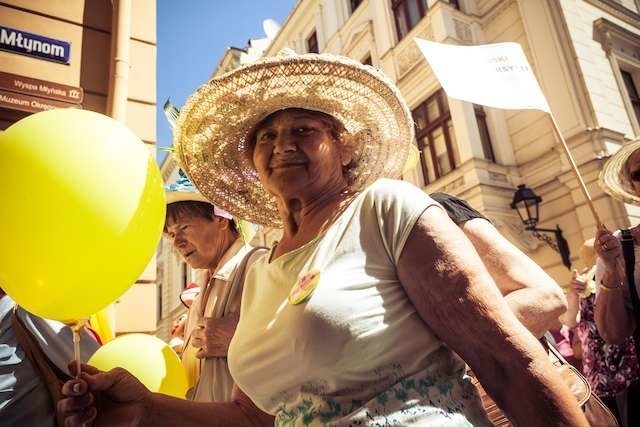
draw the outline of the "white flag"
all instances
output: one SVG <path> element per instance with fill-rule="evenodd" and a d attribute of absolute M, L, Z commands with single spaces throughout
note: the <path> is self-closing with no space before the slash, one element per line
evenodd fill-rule
<path fill-rule="evenodd" d="M 448 96 L 456 99 L 497 108 L 512 109 L 538 109 L 550 113 L 550 108 L 522 49 L 518 43 L 504 43 L 468 46 L 448 45 L 415 38 L 416 42 Z"/>

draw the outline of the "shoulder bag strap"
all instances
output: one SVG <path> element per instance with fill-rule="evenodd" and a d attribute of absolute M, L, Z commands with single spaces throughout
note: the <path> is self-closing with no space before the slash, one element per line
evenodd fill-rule
<path fill-rule="evenodd" d="M 622 236 L 621 240 L 625 264 L 625 269 L 627 281 L 629 288 L 633 310 L 634 317 L 636 326 L 633 333 L 636 352 L 636 354 L 640 355 L 640 298 L 639 298 L 635 283 L 635 259 L 634 242 L 633 237 L 629 229 L 621 229 Z"/>
<path fill-rule="evenodd" d="M 63 381 L 72 378 L 65 374 L 47 358 L 40 346 L 35 340 L 18 316 L 15 307 L 11 315 L 12 328 L 20 346 L 45 385 L 48 391 L 52 401 L 53 409 L 56 414 L 56 421 L 58 426 L 64 426 L 64 420 L 61 415 L 56 410 L 57 402 L 63 397 L 61 392 Z"/>
<path fill-rule="evenodd" d="M 249 264 L 249 262 L 257 251 L 260 251 L 260 254 L 264 253 L 268 248 L 260 246 L 253 248 L 246 254 L 237 267 L 232 280 L 231 287 L 227 300 L 227 303 L 224 308 L 223 315 L 233 312 L 238 311 L 239 305 L 238 294 L 241 294 L 244 284 L 246 270 Z"/>

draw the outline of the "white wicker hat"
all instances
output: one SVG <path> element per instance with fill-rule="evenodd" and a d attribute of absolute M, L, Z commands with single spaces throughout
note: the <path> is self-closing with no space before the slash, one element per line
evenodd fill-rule
<path fill-rule="evenodd" d="M 632 185 L 630 173 L 627 163 L 631 157 L 640 155 L 640 138 L 623 145 L 619 150 L 606 161 L 599 175 L 598 182 L 603 191 L 620 201 L 638 206 L 640 206 L 640 197 L 636 193 Z"/>

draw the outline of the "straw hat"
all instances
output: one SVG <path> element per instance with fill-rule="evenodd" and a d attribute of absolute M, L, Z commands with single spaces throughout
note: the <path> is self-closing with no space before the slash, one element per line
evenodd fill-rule
<path fill-rule="evenodd" d="M 382 177 L 398 177 L 406 161 L 410 144 L 414 137 L 413 119 L 399 91 L 389 78 L 374 68 L 345 57 L 325 54 L 282 55 L 264 58 L 211 80 L 202 86 L 188 99 L 179 116 L 174 133 L 175 153 L 179 162 L 200 192 L 208 199 L 236 216 L 255 223 L 275 227 L 281 226 L 275 200 L 262 186 L 247 152 L 248 137 L 260 121 L 273 112 L 288 108 L 302 108 L 326 113 L 339 120 L 356 141 L 355 166 L 349 171 L 353 189 L 361 189 Z"/>
<path fill-rule="evenodd" d="M 619 150 L 606 161 L 599 175 L 598 182 L 603 191 L 620 201 L 640 206 L 640 198 L 634 190 L 631 181 L 629 171 L 627 167 L 627 161 L 634 155 L 640 155 L 640 138 L 623 145 Z"/>

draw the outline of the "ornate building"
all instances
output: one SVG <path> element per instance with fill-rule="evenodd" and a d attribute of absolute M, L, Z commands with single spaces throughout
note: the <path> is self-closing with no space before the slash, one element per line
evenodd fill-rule
<path fill-rule="evenodd" d="M 517 41 L 524 49 L 589 189 L 600 217 L 608 227 L 615 228 L 637 222 L 638 210 L 607 197 L 597 186 L 597 175 L 605 158 L 626 142 L 640 135 L 640 1 L 629 0 L 299 0 L 264 54 L 273 56 L 286 47 L 302 52 L 327 52 L 345 55 L 384 70 L 398 85 L 410 106 L 416 123 L 416 146 L 420 153 L 419 165 L 403 177 L 429 192 L 444 191 L 461 196 L 486 215 L 512 240 L 540 264 L 562 285 L 570 276 L 557 253 L 530 231 L 525 231 L 522 221 L 510 206 L 517 185 L 525 184 L 542 197 L 539 226 L 550 229 L 558 225 L 568 241 L 573 263 L 578 263 L 577 252 L 583 241 L 594 234 L 596 225 L 547 114 L 532 110 L 503 110 L 484 107 L 448 98 L 413 41 L 415 37 L 446 43 L 465 45 Z"/>

